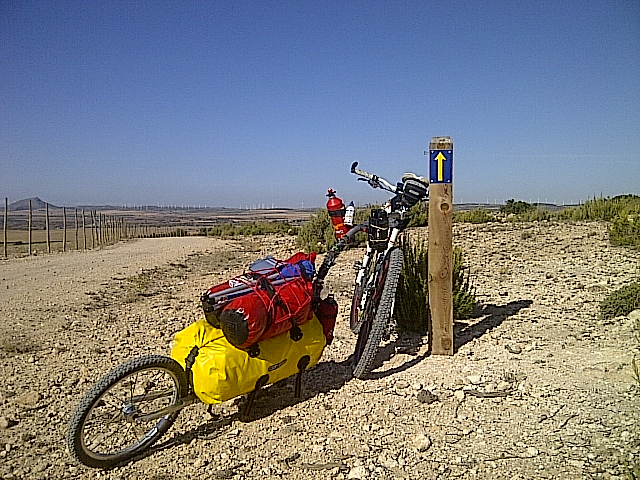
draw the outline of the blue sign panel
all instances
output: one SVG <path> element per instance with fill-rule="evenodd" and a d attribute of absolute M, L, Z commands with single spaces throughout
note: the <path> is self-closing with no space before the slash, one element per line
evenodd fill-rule
<path fill-rule="evenodd" d="M 430 183 L 452 183 L 452 176 L 453 150 L 430 150 Z"/>

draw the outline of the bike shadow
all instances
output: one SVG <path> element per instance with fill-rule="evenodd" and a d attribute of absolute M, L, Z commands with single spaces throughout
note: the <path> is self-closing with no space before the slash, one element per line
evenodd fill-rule
<path fill-rule="evenodd" d="M 226 416 L 215 415 L 207 420 L 203 419 L 203 423 L 188 431 L 174 434 L 171 438 L 159 442 L 147 450 L 117 466 L 118 467 L 141 460 L 157 453 L 190 443 L 195 440 L 210 440 L 229 433 L 228 427 L 236 423 L 248 423 L 268 417 L 279 411 L 314 398 L 321 394 L 340 389 L 352 378 L 351 367 L 351 358 L 338 362 L 332 360 L 318 363 L 311 369 L 303 374 L 300 398 L 295 398 L 295 375 L 260 389 L 256 395 L 248 415 L 243 414 L 248 400 L 248 395 L 242 395 L 233 400 L 232 405 L 236 406 L 238 411 Z M 331 409 L 331 404 L 326 406 Z"/>
<path fill-rule="evenodd" d="M 534 303 L 531 299 L 512 301 L 505 305 L 486 304 L 479 307 L 472 318 L 468 320 L 459 320 L 454 322 L 454 352 L 456 352 L 463 346 L 473 340 L 480 337 L 489 331 L 503 323 L 508 318 L 517 314 L 523 309 L 528 308 Z"/>
<path fill-rule="evenodd" d="M 412 333 L 404 332 L 399 334 L 397 339 L 382 346 L 379 350 L 370 373 L 366 376 L 365 380 L 373 380 L 388 377 L 406 370 L 413 367 L 421 362 L 430 355 L 429 349 L 424 350 L 423 346 L 427 343 L 428 337 Z"/>

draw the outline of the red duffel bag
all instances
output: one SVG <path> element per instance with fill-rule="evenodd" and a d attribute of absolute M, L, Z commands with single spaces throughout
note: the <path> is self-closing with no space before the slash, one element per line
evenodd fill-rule
<path fill-rule="evenodd" d="M 257 356 L 259 352 L 258 342 L 289 331 L 292 339 L 299 340 L 302 334 L 298 326 L 308 321 L 313 315 L 311 304 L 315 254 L 308 255 L 299 253 L 287 260 L 280 261 L 270 257 L 255 262 L 245 274 L 236 277 L 223 284 L 212 287 L 201 297 L 207 321 L 215 327 L 220 328 L 231 345 L 247 350 L 250 356 Z"/>

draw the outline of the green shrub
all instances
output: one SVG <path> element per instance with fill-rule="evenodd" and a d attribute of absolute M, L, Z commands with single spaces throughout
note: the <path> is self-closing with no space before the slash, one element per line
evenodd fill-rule
<path fill-rule="evenodd" d="M 399 246 L 404 253 L 403 268 L 396 296 L 396 308 L 395 313 L 399 330 L 410 331 L 423 334 L 428 333 L 429 319 L 428 278 L 428 246 L 425 240 L 411 241 L 406 235 L 400 238 Z M 476 302 L 475 294 L 468 268 L 464 267 L 464 256 L 461 248 L 456 247 L 453 252 L 453 316 L 458 319 L 468 318 L 472 315 Z"/>
<path fill-rule="evenodd" d="M 636 309 L 640 308 L 640 283 L 634 282 L 609 294 L 600 304 L 600 310 L 602 318 L 607 319 L 625 315 Z"/>
<path fill-rule="evenodd" d="M 332 247 L 335 243 L 332 224 L 326 209 L 318 209 L 299 229 L 296 241 L 296 245 L 308 253 L 313 252 L 323 253 Z"/>
<path fill-rule="evenodd" d="M 453 308 L 454 318 L 461 319 L 469 318 L 473 315 L 473 311 L 476 303 L 475 292 L 475 288 L 472 283 L 469 268 L 464 265 L 464 255 L 461 247 L 455 247 L 453 253 Z"/>
<path fill-rule="evenodd" d="M 531 211 L 535 210 L 534 206 L 526 202 L 520 201 L 516 201 L 513 199 L 509 199 L 505 205 L 500 206 L 500 212 L 507 215 L 511 214 L 518 215 Z"/>
<path fill-rule="evenodd" d="M 230 236 L 253 235 L 276 234 L 295 234 L 298 228 L 284 222 L 246 222 L 238 223 L 230 222 L 206 228 L 203 233 L 209 236 Z"/>
<path fill-rule="evenodd" d="M 609 240 L 613 245 L 626 246 L 640 248 L 640 207 L 635 207 L 620 212 L 613 221 L 609 231 Z"/>
<path fill-rule="evenodd" d="M 516 216 L 516 220 L 522 222 L 529 222 L 550 220 L 554 218 L 553 212 L 543 208 L 535 208 L 535 209 L 527 211 Z"/>
<path fill-rule="evenodd" d="M 495 215 L 488 211 L 481 208 L 470 211 L 462 212 L 455 212 L 453 218 L 453 222 L 466 223 L 479 224 L 491 222 L 495 221 L 496 219 Z"/>
<path fill-rule="evenodd" d="M 396 294 L 395 315 L 397 322 L 398 329 L 402 331 L 411 331 L 421 334 L 426 334 L 428 329 L 429 310 L 428 297 L 428 247 L 425 240 L 412 242 L 408 237 L 403 235 L 400 239 L 399 246 L 403 253 L 403 266 Z"/>
<path fill-rule="evenodd" d="M 410 227 L 422 227 L 428 225 L 429 209 L 428 202 L 419 202 L 412 207 L 409 213 L 410 215 L 410 221 L 408 225 Z"/>
<path fill-rule="evenodd" d="M 640 197 L 633 195 L 624 195 L 611 198 L 605 198 L 601 197 L 592 199 L 577 207 L 572 207 L 564 209 L 556 213 L 555 217 L 559 220 L 586 221 L 591 220 L 613 221 L 623 212 L 636 207 L 640 206 Z"/>
<path fill-rule="evenodd" d="M 307 222 L 306 222 L 298 229 L 296 245 L 308 253 L 314 251 L 318 253 L 322 253 L 327 251 L 332 248 L 336 241 L 333 226 L 330 218 L 326 209 L 318 209 Z M 380 208 L 377 206 L 368 206 L 364 208 L 357 208 L 354 220 L 355 225 L 365 222 L 369 217 L 372 208 Z M 359 233 L 356 237 L 356 243 L 365 240 L 365 233 Z"/>

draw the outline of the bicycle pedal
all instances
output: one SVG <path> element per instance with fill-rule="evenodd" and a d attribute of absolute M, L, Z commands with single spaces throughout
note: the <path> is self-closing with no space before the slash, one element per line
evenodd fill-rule
<path fill-rule="evenodd" d="M 354 270 L 358 271 L 358 270 L 362 269 L 362 262 L 360 261 L 355 261 L 353 265 Z"/>

